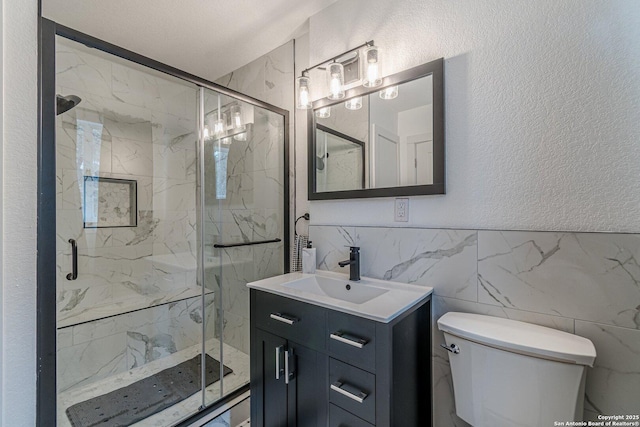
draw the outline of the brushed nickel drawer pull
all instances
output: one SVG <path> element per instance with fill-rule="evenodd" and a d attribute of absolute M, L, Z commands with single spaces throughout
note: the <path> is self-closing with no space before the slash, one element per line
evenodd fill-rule
<path fill-rule="evenodd" d="M 285 374 L 284 372 L 285 380 L 285 384 L 289 384 L 289 383 L 294 377 L 295 370 L 294 365 L 294 361 L 293 359 L 294 353 L 293 349 L 285 350 Z"/>
<path fill-rule="evenodd" d="M 283 348 L 283 346 L 281 345 L 275 348 L 275 379 L 278 380 L 280 379 L 281 370 L 280 363 L 281 352 Z"/>
<path fill-rule="evenodd" d="M 340 331 L 338 331 L 330 334 L 330 338 L 343 343 L 359 348 L 363 348 L 367 344 L 367 340 L 350 335 L 344 333 Z"/>
<path fill-rule="evenodd" d="M 345 384 L 341 382 L 337 381 L 337 382 L 331 384 L 330 386 L 331 390 L 335 391 L 359 403 L 363 403 L 364 399 L 369 395 L 361 391 L 354 390 L 355 394 L 345 389 Z M 351 386 L 350 388 L 354 389 Z"/>
<path fill-rule="evenodd" d="M 298 319 L 278 313 L 270 313 L 270 318 L 287 324 L 289 325 L 293 325 L 294 323 L 298 321 Z"/>

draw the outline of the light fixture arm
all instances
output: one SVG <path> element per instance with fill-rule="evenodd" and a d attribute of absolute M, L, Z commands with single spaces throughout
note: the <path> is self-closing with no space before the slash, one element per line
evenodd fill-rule
<path fill-rule="evenodd" d="M 302 70 L 301 76 L 305 76 L 308 75 L 309 71 L 319 67 L 324 64 L 331 63 L 329 62 L 334 62 L 338 59 L 350 53 L 358 50 L 364 47 L 374 46 L 374 41 L 370 40 L 362 44 L 333 57 L 323 61 L 315 65 Z"/>

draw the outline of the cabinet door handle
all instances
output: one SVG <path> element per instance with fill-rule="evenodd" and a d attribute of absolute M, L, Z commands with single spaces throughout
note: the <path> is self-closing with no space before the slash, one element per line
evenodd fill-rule
<path fill-rule="evenodd" d="M 359 348 L 363 348 L 368 341 L 367 340 L 350 335 L 344 333 L 340 331 L 338 331 L 330 334 L 330 338 L 343 343 Z"/>
<path fill-rule="evenodd" d="M 293 349 L 287 349 L 289 350 L 285 350 L 285 384 L 289 384 L 289 381 L 293 379 L 294 377 L 294 369 L 295 371 L 293 359 L 294 354 Z"/>
<path fill-rule="evenodd" d="M 280 379 L 281 368 L 280 367 L 280 360 L 281 352 L 283 348 L 283 346 L 282 345 L 275 348 L 275 379 L 278 380 Z"/>
<path fill-rule="evenodd" d="M 78 257 L 77 244 L 76 240 L 72 239 L 67 240 L 71 244 L 72 252 L 72 273 L 68 273 L 66 277 L 68 281 L 69 280 L 76 280 L 78 276 Z"/>
<path fill-rule="evenodd" d="M 362 391 L 360 391 L 341 382 L 337 381 L 337 382 L 331 384 L 330 386 L 331 390 L 335 391 L 359 403 L 363 403 L 364 400 L 368 395 Z M 345 388 L 351 388 L 354 391 L 349 391 Z"/>
<path fill-rule="evenodd" d="M 284 315 L 280 313 L 270 313 L 270 318 L 287 324 L 292 325 L 298 321 L 299 320 L 293 317 Z"/>

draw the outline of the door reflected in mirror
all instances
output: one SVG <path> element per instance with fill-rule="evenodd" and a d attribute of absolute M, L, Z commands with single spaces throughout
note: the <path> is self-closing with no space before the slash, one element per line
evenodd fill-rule
<path fill-rule="evenodd" d="M 434 72 L 423 72 L 420 76 L 411 75 L 412 70 L 402 73 L 396 79 L 390 78 L 382 89 L 365 93 L 355 92 L 348 94 L 347 99 L 332 104 L 328 101 L 323 100 L 315 102 L 310 124 L 314 132 L 312 146 L 315 152 L 314 158 L 310 158 L 314 176 L 310 186 L 310 199 L 344 198 L 351 197 L 374 197 L 405 194 L 444 194 L 444 148 L 442 80 L 440 67 L 434 96 Z M 383 193 L 367 191 L 373 189 L 389 189 Z M 421 189 L 401 190 L 405 188 L 417 186 Z M 321 193 L 346 192 L 350 193 L 322 194 Z M 442 67 L 440 60 L 426 65 L 437 63 Z M 358 98 L 358 103 L 349 101 Z"/>

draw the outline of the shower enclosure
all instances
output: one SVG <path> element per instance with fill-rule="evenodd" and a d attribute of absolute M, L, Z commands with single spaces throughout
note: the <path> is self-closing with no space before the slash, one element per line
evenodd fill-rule
<path fill-rule="evenodd" d="M 55 119 L 55 158 L 56 300 L 57 426 L 73 426 L 102 422 L 106 425 L 174 425 L 249 384 L 249 317 L 247 282 L 283 273 L 287 267 L 288 214 L 287 181 L 287 112 L 171 69 L 140 65 L 146 61 L 123 59 L 135 55 L 117 48 L 90 49 L 92 38 L 64 29 L 55 38 L 55 87 L 58 98 L 58 114 Z"/>

